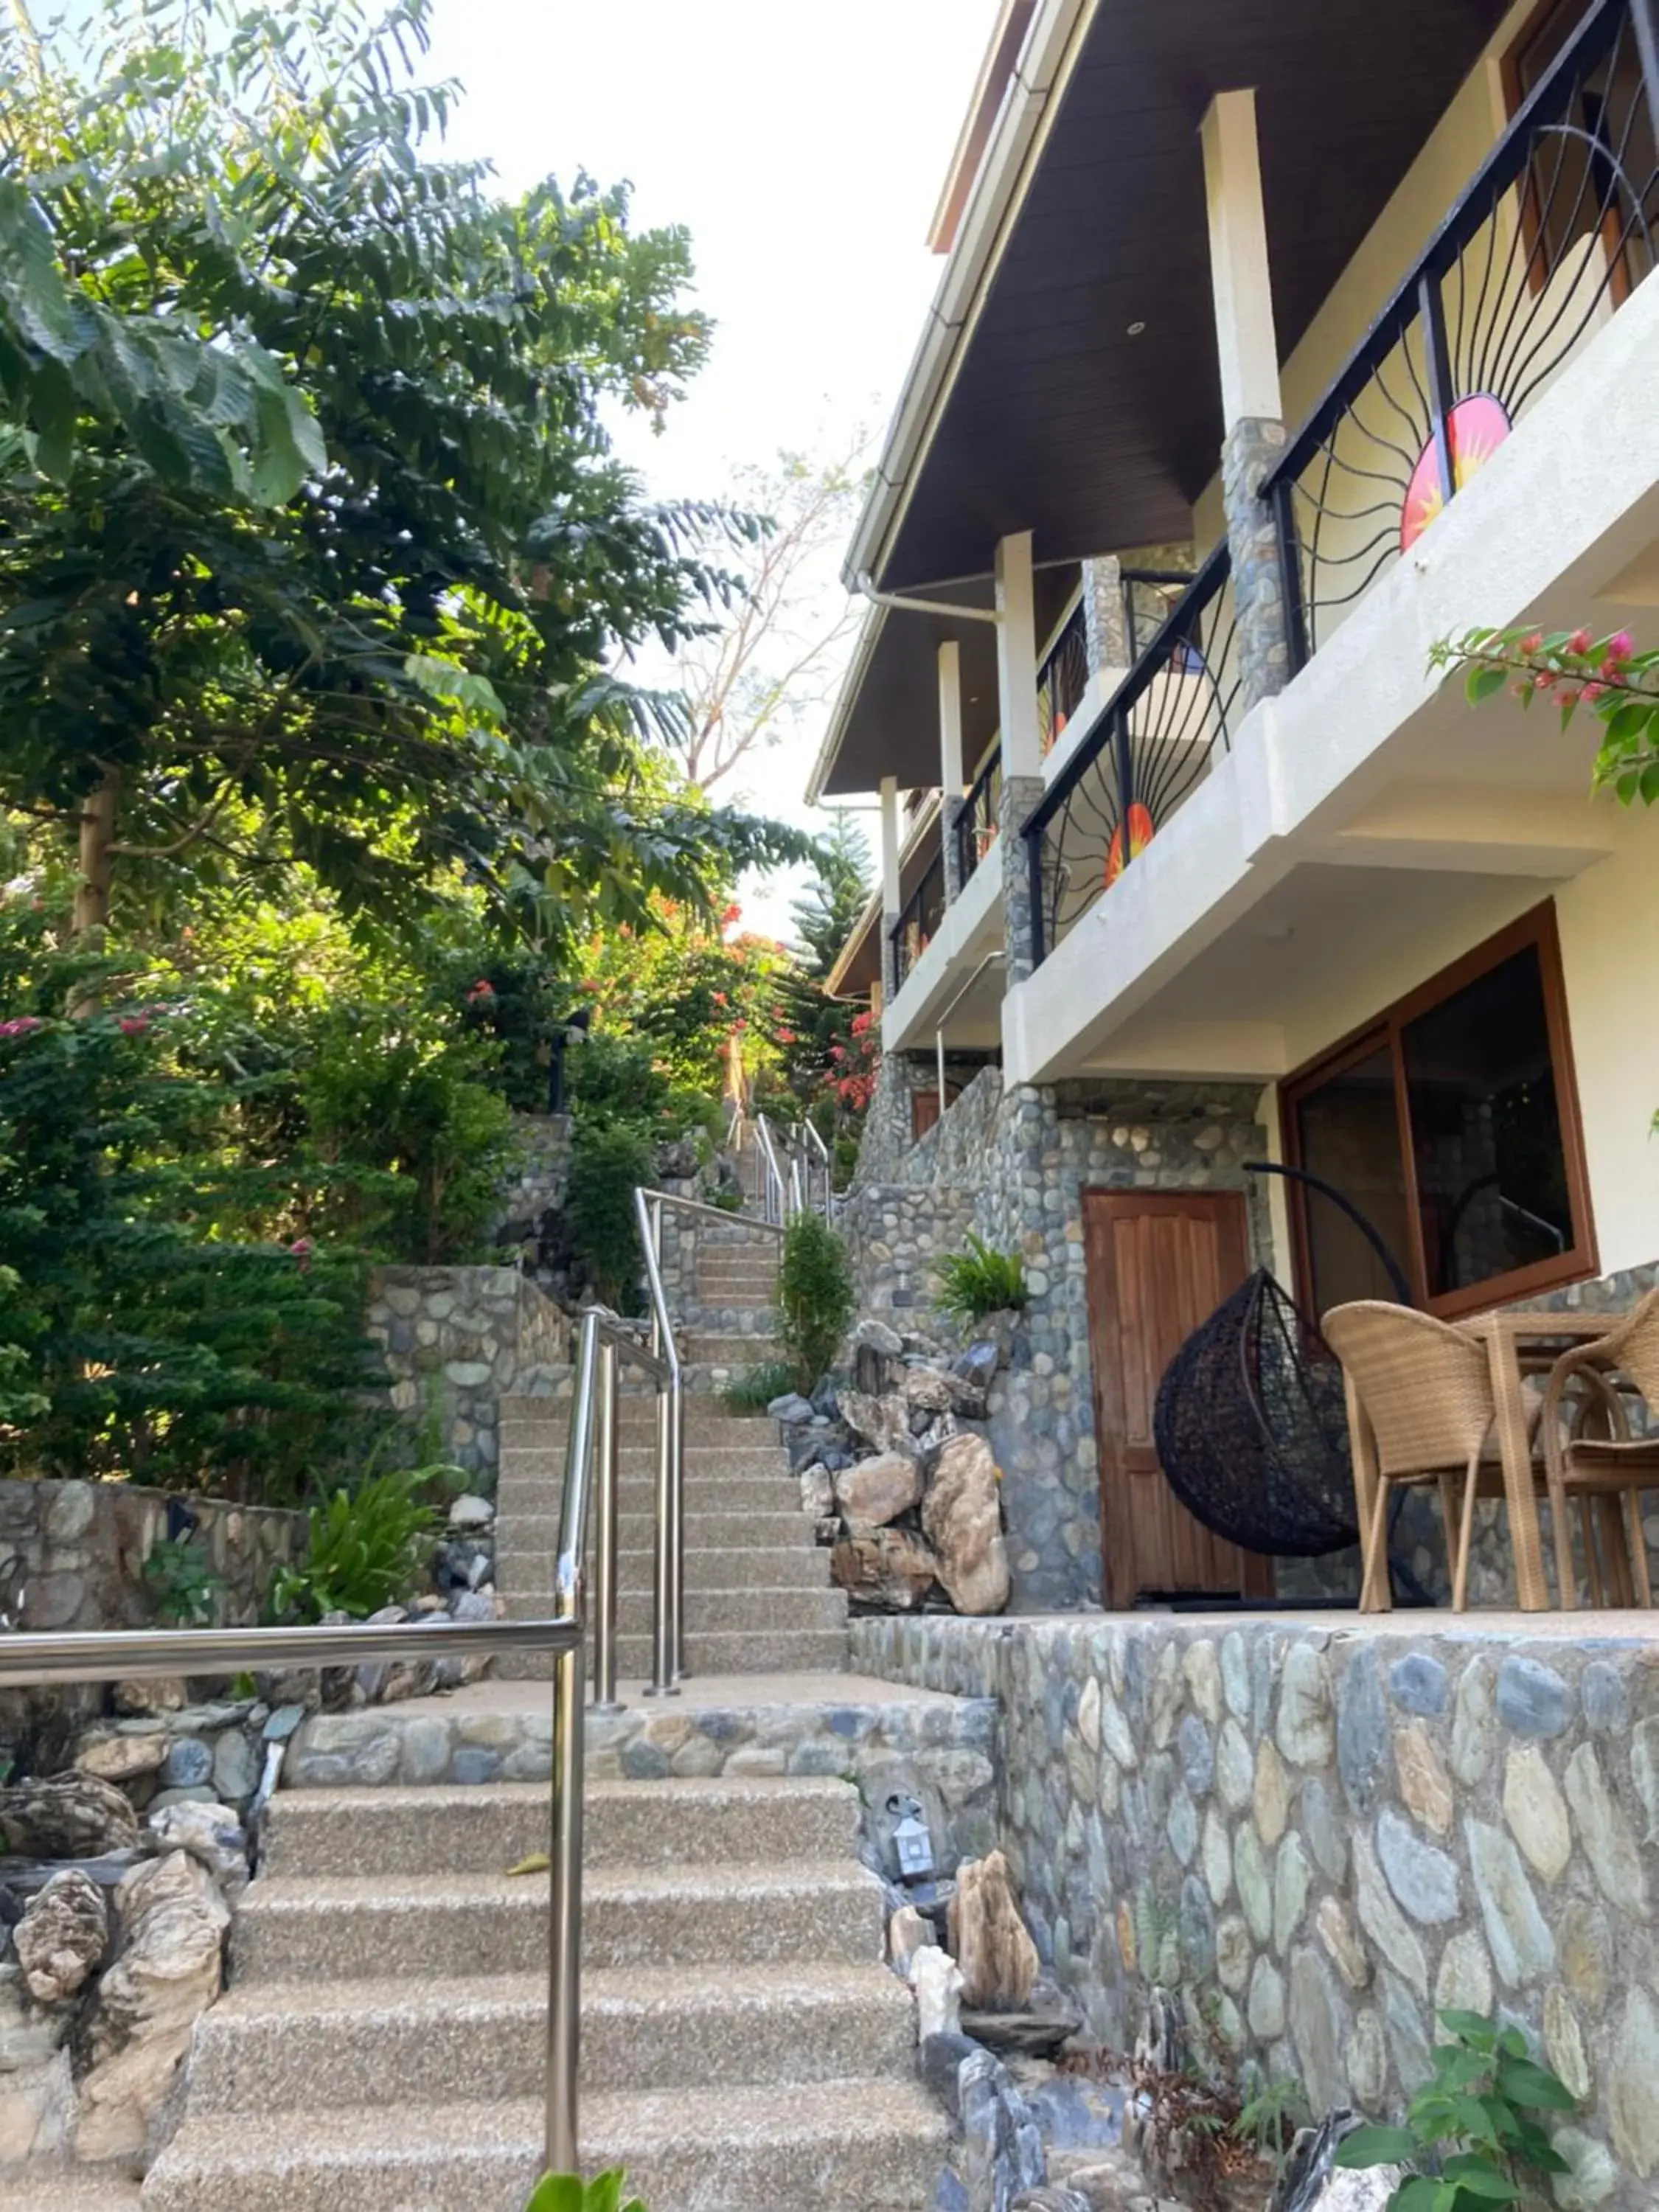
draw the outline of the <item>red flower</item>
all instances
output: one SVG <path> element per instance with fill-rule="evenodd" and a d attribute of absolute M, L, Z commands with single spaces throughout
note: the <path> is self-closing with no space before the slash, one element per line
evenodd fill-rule
<path fill-rule="evenodd" d="M 1529 657 L 1536 654 L 1541 650 L 1543 643 L 1543 634 L 1538 630 L 1529 634 L 1521 641 L 1519 650 L 1523 656 Z"/>
<path fill-rule="evenodd" d="M 151 1024 L 149 1015 L 141 1013 L 121 1018 L 118 1024 L 119 1030 L 125 1035 L 143 1035 Z"/>
<path fill-rule="evenodd" d="M 496 994 L 493 985 L 487 978 L 479 978 L 466 994 L 469 1004 L 494 1000 Z"/>
<path fill-rule="evenodd" d="M 796 1033 L 790 1030 L 780 1029 L 777 1033 L 777 1041 L 781 1045 L 787 1046 L 792 1045 L 797 1041 Z"/>
<path fill-rule="evenodd" d="M 289 1249 L 301 1272 L 308 1272 L 313 1248 L 312 1241 L 308 1237 L 301 1237 L 291 1242 Z"/>
<path fill-rule="evenodd" d="M 722 991 L 715 991 L 713 995 L 713 1003 L 718 1007 L 724 1007 L 728 1004 L 727 994 Z"/>
<path fill-rule="evenodd" d="M 855 1036 L 862 1036 L 871 1027 L 873 1017 L 870 1012 L 866 1011 L 854 1017 L 851 1024 L 851 1034 Z"/>
<path fill-rule="evenodd" d="M 1569 653 L 1581 657 L 1590 651 L 1593 642 L 1590 632 L 1587 629 L 1580 628 L 1572 634 L 1567 643 L 1566 650 Z"/>
<path fill-rule="evenodd" d="M 0 1024 L 0 1039 L 8 1039 L 25 1035 L 43 1025 L 41 1018 L 25 1016 L 12 1018 Z"/>
<path fill-rule="evenodd" d="M 1584 684 L 1579 696 L 1586 705 L 1593 705 L 1595 701 L 1605 695 L 1609 687 L 1602 684 L 1592 681 Z M 1571 695 L 1563 693 L 1562 703 L 1567 703 Z"/>

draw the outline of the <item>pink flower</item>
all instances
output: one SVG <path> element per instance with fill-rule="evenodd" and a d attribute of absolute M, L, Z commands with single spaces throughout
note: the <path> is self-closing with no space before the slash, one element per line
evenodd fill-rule
<path fill-rule="evenodd" d="M 41 1018 L 24 1016 L 13 1018 L 0 1024 L 0 1039 L 9 1039 L 27 1034 L 43 1025 Z"/>
<path fill-rule="evenodd" d="M 783 1046 L 792 1045 L 796 1041 L 796 1033 L 788 1029 L 780 1029 L 777 1033 L 777 1042 Z"/>
<path fill-rule="evenodd" d="M 1592 681 L 1584 684 L 1579 696 L 1586 705 L 1593 705 L 1595 702 L 1605 695 L 1609 687 L 1602 684 Z M 1562 694 L 1563 702 L 1565 703 L 1568 695 Z"/>
<path fill-rule="evenodd" d="M 145 1034 L 151 1024 L 149 1014 L 140 1013 L 121 1018 L 118 1025 L 124 1035 L 135 1036 Z"/>
<path fill-rule="evenodd" d="M 1590 651 L 1593 642 L 1592 635 L 1587 629 L 1581 628 L 1575 631 L 1568 641 L 1565 649 L 1569 653 L 1581 657 Z"/>
<path fill-rule="evenodd" d="M 1599 692 L 1606 688 L 1604 686 L 1587 687 L 1582 693 L 1576 690 L 1563 690 L 1559 696 L 1559 703 L 1565 708 L 1575 706 L 1582 696 L 1588 701 L 1592 689 Z"/>
<path fill-rule="evenodd" d="M 493 1000 L 496 994 L 493 986 L 487 978 L 479 978 L 466 994 L 468 1002 L 473 1004 Z"/>
<path fill-rule="evenodd" d="M 1530 658 L 1540 652 L 1543 643 L 1543 633 L 1534 630 L 1520 641 L 1519 650 L 1522 655 Z"/>
<path fill-rule="evenodd" d="M 308 1272 L 313 1248 L 313 1242 L 308 1237 L 301 1237 L 292 1241 L 289 1249 L 301 1272 Z"/>
<path fill-rule="evenodd" d="M 1629 631 L 1621 630 L 1610 636 L 1607 641 L 1602 665 L 1610 669 L 1617 665 L 1629 660 L 1634 651 L 1634 641 Z"/>

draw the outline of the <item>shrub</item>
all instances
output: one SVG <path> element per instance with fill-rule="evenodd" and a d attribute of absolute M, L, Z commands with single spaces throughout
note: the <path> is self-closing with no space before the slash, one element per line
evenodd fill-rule
<path fill-rule="evenodd" d="M 206 1547 L 198 1538 L 183 1534 L 156 1541 L 143 1565 L 143 1582 L 149 1593 L 157 1621 L 165 1626 L 204 1627 L 213 1624 L 224 1583 L 213 1570 Z"/>
<path fill-rule="evenodd" d="M 635 1122 L 616 1121 L 577 1127 L 573 1140 L 564 1223 L 574 1253 L 583 1262 L 599 1298 L 620 1310 L 632 1310 L 638 1304 L 641 1260 L 634 1200 L 635 1189 L 654 1182 L 654 1142 L 649 1132 Z"/>
<path fill-rule="evenodd" d="M 798 1374 L 793 1364 L 775 1359 L 763 1364 L 733 1378 L 718 1394 L 726 1411 L 738 1416 L 763 1413 L 773 1401 L 798 1389 Z"/>
<path fill-rule="evenodd" d="M 999 1252 L 970 1231 L 963 1251 L 948 1255 L 938 1264 L 939 1304 L 944 1312 L 961 1322 L 972 1323 L 999 1311 L 1023 1309 L 1029 1300 L 1030 1293 L 1020 1255 Z"/>
<path fill-rule="evenodd" d="M 782 1317 L 781 1342 L 798 1389 L 809 1395 L 834 1363 L 852 1316 L 854 1300 L 850 1267 L 843 1242 L 822 1218 L 810 1212 L 795 1215 L 785 1231 L 778 1279 L 778 1301 Z"/>
<path fill-rule="evenodd" d="M 549 2174 L 538 2185 L 526 2208 L 526 2212 L 647 2212 L 642 2202 L 635 2197 L 623 2205 L 621 2198 L 626 2176 L 619 2167 L 586 2183 L 578 2176 Z"/>
<path fill-rule="evenodd" d="M 276 1619 L 313 1623 L 329 1613 L 342 1612 L 359 1620 L 410 1596 L 426 1574 L 426 1551 L 441 1525 L 426 1494 L 434 1484 L 450 1478 L 453 1470 L 435 1467 L 390 1472 L 371 1478 L 354 1492 L 342 1488 L 310 1512 L 307 1554 L 301 1567 L 279 1569 L 272 1585 L 270 1609 Z"/>
<path fill-rule="evenodd" d="M 1390 2199 L 1391 2212 L 1490 2212 L 1493 2206 L 1521 2202 L 1528 2183 L 1570 2170 L 1534 2114 L 1573 2111 L 1579 2101 L 1554 2073 L 1530 2059 L 1524 2034 L 1474 2014 L 1447 2010 L 1439 2016 L 1454 2041 L 1437 2045 L 1431 2053 L 1431 2073 L 1412 2096 L 1403 2127 L 1361 2127 L 1345 2138 L 1335 2154 L 1338 2166 L 1357 2169 L 1397 2163 L 1407 2174 Z"/>

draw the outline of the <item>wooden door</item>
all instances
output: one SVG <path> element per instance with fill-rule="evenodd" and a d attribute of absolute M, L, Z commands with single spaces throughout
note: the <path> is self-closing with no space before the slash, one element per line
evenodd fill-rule
<path fill-rule="evenodd" d="M 1244 1200 L 1240 1193 L 1152 1194 L 1085 1191 L 1084 1219 L 1100 1484 L 1106 1604 L 1125 1610 L 1144 1597 L 1199 1595 L 1266 1596 L 1273 1592 L 1271 1561 L 1224 1540 L 1204 1528 L 1177 1499 L 1159 1468 L 1153 1437 L 1153 1412 L 1163 1372 L 1182 1341 L 1245 1279 L 1249 1262 Z"/>

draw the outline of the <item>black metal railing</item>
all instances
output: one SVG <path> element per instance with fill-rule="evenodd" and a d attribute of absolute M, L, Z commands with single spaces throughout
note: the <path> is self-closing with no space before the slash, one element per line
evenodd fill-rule
<path fill-rule="evenodd" d="M 1037 961 L 1041 962 L 1110 885 L 1203 779 L 1217 747 L 1225 750 L 1238 699 L 1239 672 L 1228 549 L 1224 540 L 1203 563 L 1023 828 L 1031 878 Z"/>
<path fill-rule="evenodd" d="M 959 884 L 964 886 L 998 838 L 1001 785 L 1001 759 L 1000 745 L 992 752 L 967 793 L 955 823 Z"/>
<path fill-rule="evenodd" d="M 1276 504 L 1294 664 L 1299 665 L 1482 465 L 1520 417 L 1655 264 L 1659 222 L 1659 64 L 1653 0 L 1599 0 L 1517 109 L 1509 128 L 1262 488 Z"/>
<path fill-rule="evenodd" d="M 1123 568 L 1120 576 L 1127 665 L 1131 667 L 1193 580 L 1193 570 Z"/>
<path fill-rule="evenodd" d="M 891 927 L 896 984 L 901 988 L 934 935 L 945 910 L 943 860 L 942 849 L 935 854 Z"/>
<path fill-rule="evenodd" d="M 1039 668 L 1037 678 L 1038 727 L 1041 752 L 1045 757 L 1067 726 L 1087 685 L 1090 672 L 1084 600 L 1079 599 L 1050 646 Z"/>

